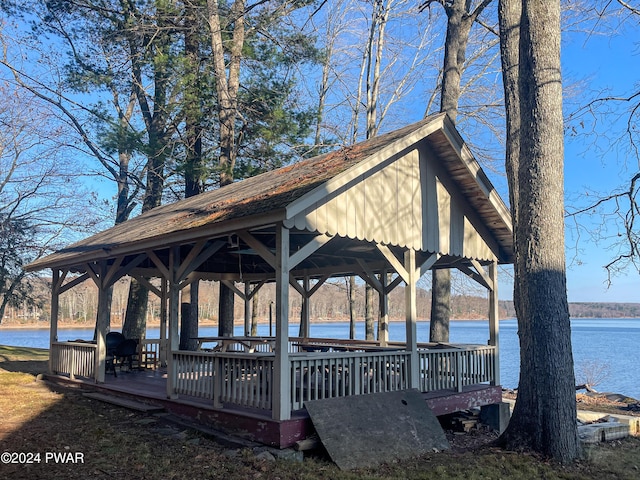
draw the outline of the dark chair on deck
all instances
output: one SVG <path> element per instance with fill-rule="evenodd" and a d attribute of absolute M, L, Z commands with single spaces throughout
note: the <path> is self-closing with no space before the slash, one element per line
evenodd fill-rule
<path fill-rule="evenodd" d="M 115 354 L 116 358 L 120 360 L 120 370 L 126 361 L 128 364 L 129 370 L 132 370 L 133 362 L 134 358 L 138 356 L 138 341 L 134 339 L 125 339 L 117 346 Z"/>
<path fill-rule="evenodd" d="M 114 376 L 117 376 L 115 368 L 118 347 L 126 340 L 123 334 L 119 332 L 108 332 L 105 339 L 106 347 L 106 361 L 105 372 L 113 371 Z"/>

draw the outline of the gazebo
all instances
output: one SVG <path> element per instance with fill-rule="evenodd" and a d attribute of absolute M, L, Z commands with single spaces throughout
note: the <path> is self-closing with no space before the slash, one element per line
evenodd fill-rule
<path fill-rule="evenodd" d="M 139 280 L 161 299 L 161 339 L 141 341 L 142 349 L 155 351 L 166 366 L 164 400 L 193 405 L 196 398 L 200 406 L 228 427 L 241 416 L 247 416 L 272 425 L 270 434 L 253 432 L 252 438 L 284 447 L 304 435 L 304 428 L 296 429 L 304 415 L 304 401 L 417 388 L 436 406 L 447 398 L 462 397 L 462 406 L 500 402 L 497 275 L 498 265 L 513 262 L 511 214 L 447 116 L 439 113 L 422 121 L 375 138 L 154 209 L 29 264 L 28 270 L 53 270 L 50 345 L 50 373 L 69 376 L 77 381 L 107 386 L 105 338 L 109 327 L 108 289 L 127 274 Z M 220 348 L 209 351 L 179 351 L 180 291 L 199 278 L 227 283 L 246 301 L 266 282 L 275 282 L 275 338 L 242 336 L 217 340 Z M 420 344 L 417 340 L 416 282 L 426 271 L 440 268 L 459 269 L 488 290 L 489 341 L 473 345 Z M 356 274 L 380 293 L 381 338 L 374 342 L 352 342 L 336 339 L 309 339 L 309 306 L 313 293 L 329 278 Z M 98 286 L 99 296 L 95 343 L 58 342 L 58 299 L 61 294 L 89 278 Z M 399 285 L 405 285 L 406 339 L 402 342 L 388 340 L 386 296 Z M 288 337 L 290 286 L 303 297 L 302 337 Z"/>

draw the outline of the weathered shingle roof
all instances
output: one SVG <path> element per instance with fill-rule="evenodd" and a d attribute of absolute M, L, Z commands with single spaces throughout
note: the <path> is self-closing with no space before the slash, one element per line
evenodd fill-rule
<path fill-rule="evenodd" d="M 229 222 L 246 222 L 246 227 L 257 226 L 262 222 L 266 223 L 283 220 L 286 207 L 312 190 L 383 149 L 407 137 L 430 123 L 443 123 L 443 114 L 436 114 L 422 121 L 372 139 L 250 178 L 170 204 L 161 206 L 74 244 L 29 265 L 30 270 L 54 267 L 62 267 L 70 263 L 76 265 L 82 261 L 111 257 L 117 254 L 128 254 L 144 248 L 153 248 L 183 241 L 187 235 L 194 240 L 212 232 L 221 233 Z M 504 212 L 497 212 L 497 218 L 501 216 Z"/>

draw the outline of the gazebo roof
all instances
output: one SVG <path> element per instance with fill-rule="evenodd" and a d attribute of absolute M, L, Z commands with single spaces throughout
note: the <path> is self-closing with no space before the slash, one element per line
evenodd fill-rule
<path fill-rule="evenodd" d="M 280 222 L 298 233 L 302 245 L 319 233 L 340 238 L 323 259 L 310 259 L 300 268 L 319 269 L 340 264 L 340 252 L 349 241 L 358 242 L 361 253 L 374 242 L 392 247 L 410 247 L 423 252 L 438 251 L 442 256 L 441 266 L 446 266 L 447 259 L 467 257 L 482 261 L 497 260 L 502 263 L 511 263 L 513 254 L 510 213 L 446 115 L 437 113 L 422 121 L 372 139 L 250 178 L 170 204 L 161 206 L 76 243 L 28 265 L 28 270 L 60 267 L 83 272 L 85 263 L 127 257 L 150 251 L 160 252 L 174 246 L 179 247 L 214 238 L 228 238 L 240 231 L 250 231 L 258 235 L 269 249 L 272 226 Z M 243 274 L 237 260 L 243 253 L 249 254 L 247 245 L 237 242 L 219 253 L 233 256 L 202 264 L 202 271 Z M 360 227 L 340 227 L 331 215 L 350 217 L 343 213 L 324 213 L 323 221 L 315 220 L 319 213 L 350 203 L 354 211 L 367 206 L 371 221 L 359 219 Z M 413 212 L 409 223 L 388 225 L 396 221 L 394 212 L 381 213 L 382 217 L 391 219 L 372 231 L 370 225 L 376 223 L 375 201 L 384 212 L 384 205 L 393 200 L 396 209 L 407 208 Z M 461 243 L 458 249 L 453 240 L 455 228 L 451 219 L 451 232 L 425 240 L 433 229 L 440 230 L 449 223 L 447 207 L 451 209 L 451 218 L 459 217 Z M 421 200 L 408 196 L 405 201 L 402 194 L 413 183 L 415 192 L 423 191 Z M 270 269 L 253 259 L 253 267 L 245 266 L 251 273 L 265 272 Z M 400 179 L 398 172 L 413 171 L 411 179 Z M 372 197 L 371 182 L 383 189 Z M 485 245 L 478 256 L 473 253 L 478 242 Z M 403 230 L 414 232 L 411 237 L 403 238 Z M 292 252 L 296 247 L 296 241 L 292 239 Z M 439 205 L 432 208 L 427 205 L 434 202 Z"/>

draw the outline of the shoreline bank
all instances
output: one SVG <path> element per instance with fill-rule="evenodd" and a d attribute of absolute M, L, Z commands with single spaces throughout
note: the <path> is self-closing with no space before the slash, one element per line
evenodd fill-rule
<path fill-rule="evenodd" d="M 4 329 L 8 330 L 13 329 L 50 329 L 49 322 L 39 322 L 37 323 L 11 324 L 0 324 L 0 331 Z M 94 328 L 95 324 L 86 323 L 58 322 L 58 329 L 71 329 Z M 342 323 L 349 322 L 349 319 L 316 319 L 311 321 L 314 324 L 321 324 Z M 468 321 L 488 321 L 488 318 L 452 318 L 451 322 Z M 201 320 L 198 326 L 209 327 L 213 327 L 218 326 L 218 322 L 210 320 Z M 115 322 L 110 324 L 112 328 L 122 328 L 122 322 Z M 233 326 L 243 326 L 245 321 L 236 319 Z M 262 319 L 258 321 L 258 325 L 269 325 L 268 319 Z M 160 327 L 160 322 L 147 323 L 147 327 Z M 404 323 L 405 319 L 391 319 L 389 323 Z M 297 320 L 289 323 L 289 325 L 297 325 L 301 322 Z M 358 319 L 355 323 L 363 323 L 365 319 Z M 418 322 L 427 322 L 430 320 L 424 319 L 419 319 Z M 501 320 L 514 320 L 511 318 L 499 319 Z"/>

